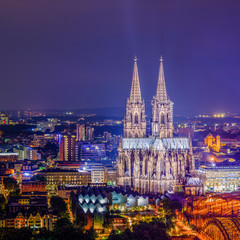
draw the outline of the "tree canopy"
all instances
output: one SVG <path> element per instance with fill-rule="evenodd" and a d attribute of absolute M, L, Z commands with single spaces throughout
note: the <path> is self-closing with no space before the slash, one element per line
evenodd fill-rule
<path fill-rule="evenodd" d="M 61 197 L 57 196 L 52 196 L 50 200 L 50 204 L 52 209 L 56 211 L 60 216 L 64 216 L 66 214 L 67 210 L 67 205 Z"/>
<path fill-rule="evenodd" d="M 14 178 L 8 177 L 6 178 L 4 178 L 3 181 L 4 188 L 9 191 L 13 192 L 18 190 L 19 188 L 19 186 L 17 182 Z"/>
<path fill-rule="evenodd" d="M 120 233 L 120 234 L 113 230 L 110 234 L 108 238 L 108 240 L 137 240 L 141 239 L 152 240 L 166 240 L 170 239 L 167 233 L 167 227 L 165 223 L 159 220 L 154 220 L 148 223 L 146 222 L 141 222 L 135 225 L 133 225 L 132 230 L 127 229 L 122 233 Z"/>

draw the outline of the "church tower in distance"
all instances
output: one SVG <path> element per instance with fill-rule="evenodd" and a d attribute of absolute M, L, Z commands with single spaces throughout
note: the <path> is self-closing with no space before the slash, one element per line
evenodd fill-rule
<path fill-rule="evenodd" d="M 163 60 L 161 56 L 160 61 L 160 65 L 158 81 L 156 96 L 153 97 L 152 104 L 152 123 L 151 121 L 152 135 L 153 137 L 164 138 L 172 138 L 173 134 L 173 102 L 171 102 L 167 95 L 163 65 Z"/>
<path fill-rule="evenodd" d="M 137 63 L 137 59 L 135 56 L 134 62 L 134 66 L 132 82 L 131 90 L 130 94 L 130 98 L 127 99 L 126 112 L 126 114 L 124 120 L 124 137 L 127 138 L 141 138 L 146 137 L 146 122 L 145 109 L 145 105 L 144 101 L 141 96 L 141 91 L 140 87 L 138 71 Z"/>

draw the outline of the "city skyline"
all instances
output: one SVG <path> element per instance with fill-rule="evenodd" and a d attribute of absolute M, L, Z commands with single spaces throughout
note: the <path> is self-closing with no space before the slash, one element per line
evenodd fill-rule
<path fill-rule="evenodd" d="M 205 239 L 213 240 L 240 239 L 240 115 L 238 104 L 240 100 L 239 87 L 240 33 L 238 24 L 240 20 L 240 0 L 204 0 L 200 1 L 186 0 L 151 0 L 89 1 L 73 0 L 69 1 L 45 0 L 38 1 L 22 0 L 0 1 L 0 179 L 0 240 L 67 240 L 71 239 L 94 240 L 137 240 L 141 238 L 150 240 Z"/>
<path fill-rule="evenodd" d="M 0 72 L 1 85 L 0 94 L 0 110 L 19 109 L 70 109 L 112 107 L 119 107 L 124 109 L 126 99 L 131 82 L 134 55 L 138 56 L 139 76 L 145 102 L 150 103 L 158 77 L 159 57 L 163 55 L 168 89 L 174 103 L 175 113 L 231 112 L 238 112 L 238 102 L 240 98 L 238 91 L 240 73 L 238 72 L 240 34 L 236 27 L 240 19 L 238 12 L 240 5 L 238 1 L 202 1 L 198 3 L 185 0 L 168 2 L 162 1 L 152 2 L 150 6 L 136 1 L 126 2 L 103 2 L 95 1 L 90 3 L 75 1 L 71 5 L 65 1 L 55 6 L 53 2 L 43 1 L 39 3 L 28 1 L 17 1 L 1 3 L 0 14 L 2 37 L 1 41 Z"/>

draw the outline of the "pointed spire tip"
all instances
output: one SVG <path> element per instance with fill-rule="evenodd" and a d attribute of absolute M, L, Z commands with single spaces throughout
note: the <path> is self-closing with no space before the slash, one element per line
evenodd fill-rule
<path fill-rule="evenodd" d="M 163 57 L 161 56 L 160 58 L 160 62 L 163 62 Z"/>
<path fill-rule="evenodd" d="M 134 62 L 138 62 L 136 61 L 138 60 L 135 54 L 134 61 Z"/>

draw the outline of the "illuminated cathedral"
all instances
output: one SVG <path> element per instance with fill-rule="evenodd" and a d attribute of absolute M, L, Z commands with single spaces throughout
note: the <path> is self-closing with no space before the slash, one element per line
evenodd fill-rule
<path fill-rule="evenodd" d="M 130 96 L 127 100 L 126 109 L 126 114 L 124 120 L 124 134 L 119 143 L 117 165 L 117 182 L 118 186 L 129 187 L 141 193 L 162 193 L 166 191 L 173 191 L 176 187 L 185 185 L 187 177 L 190 177 L 195 167 L 194 160 L 192 154 L 192 146 L 190 138 L 183 138 L 173 137 L 173 103 L 169 98 L 167 94 L 163 66 L 163 58 L 160 59 L 160 66 L 156 94 L 153 98 L 152 103 L 151 134 L 147 135 L 146 127 L 147 129 L 145 110 L 145 103 L 143 98 L 142 98 L 137 65 L 137 60 L 135 57 L 132 82 Z"/>

